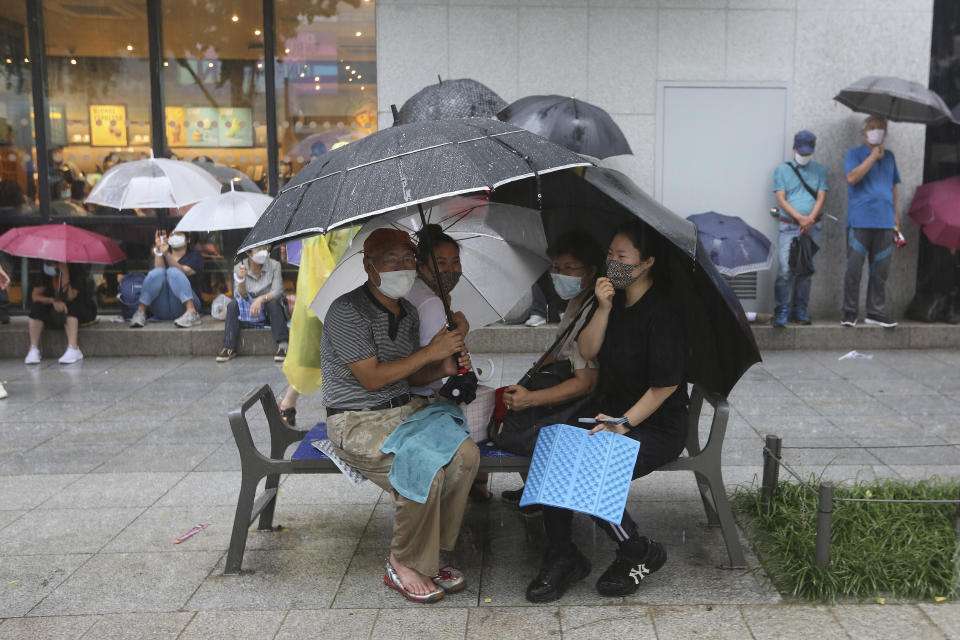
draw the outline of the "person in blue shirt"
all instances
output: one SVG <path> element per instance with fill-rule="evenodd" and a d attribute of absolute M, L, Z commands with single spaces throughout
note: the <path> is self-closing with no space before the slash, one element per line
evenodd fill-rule
<path fill-rule="evenodd" d="M 887 129 L 887 121 L 879 117 L 868 117 L 861 133 L 866 143 L 847 151 L 844 169 L 848 186 L 847 232 L 848 236 L 847 264 L 844 281 L 843 311 L 841 324 L 849 328 L 857 323 L 860 282 L 864 260 L 869 259 L 869 274 L 866 303 L 866 323 L 891 328 L 897 326 L 885 312 L 885 284 L 889 271 L 895 235 L 899 227 L 898 185 L 901 181 L 893 152 L 886 150 L 883 144 Z"/>
<path fill-rule="evenodd" d="M 794 160 L 777 166 L 774 175 L 774 190 L 779 208 L 778 273 L 775 283 L 775 311 L 773 322 L 774 327 L 784 327 L 790 318 L 801 324 L 812 324 L 807 312 L 811 286 L 812 274 L 798 275 L 791 272 L 789 265 L 790 246 L 793 240 L 802 234 L 807 234 L 819 245 L 822 225 L 820 218 L 827 191 L 827 174 L 825 166 L 812 160 L 817 136 L 807 130 L 800 130 L 794 137 Z"/>

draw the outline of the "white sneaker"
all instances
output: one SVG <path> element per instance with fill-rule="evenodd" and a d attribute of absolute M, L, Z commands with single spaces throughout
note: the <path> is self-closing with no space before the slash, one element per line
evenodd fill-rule
<path fill-rule="evenodd" d="M 83 359 L 83 355 L 81 351 L 68 346 L 65 352 L 59 359 L 59 363 L 64 364 L 69 364 L 77 362 Z"/>
<path fill-rule="evenodd" d="M 41 353 L 39 349 L 35 346 L 31 346 L 29 351 L 27 355 L 24 360 L 24 364 L 39 364 L 41 361 Z"/>
<path fill-rule="evenodd" d="M 0 383 L 0 399 L 5 399 L 8 395 L 2 383 Z"/>
<path fill-rule="evenodd" d="M 187 328 L 201 324 L 201 320 L 199 314 L 194 311 L 186 310 L 183 314 L 174 321 L 175 325 L 182 328 Z"/>
<path fill-rule="evenodd" d="M 537 327 L 546 324 L 547 320 L 543 317 L 539 315 L 531 315 L 525 322 L 524 324 L 529 327 Z"/>
<path fill-rule="evenodd" d="M 146 316 L 144 311 L 138 308 L 133 315 L 130 320 L 129 328 L 141 328 L 145 326 L 146 320 Z"/>

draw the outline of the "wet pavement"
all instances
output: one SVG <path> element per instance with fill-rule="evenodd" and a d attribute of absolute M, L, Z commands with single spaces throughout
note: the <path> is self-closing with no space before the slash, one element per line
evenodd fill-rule
<path fill-rule="evenodd" d="M 0 377 L 10 394 L 0 405 L 0 638 L 379 638 L 383 637 L 478 638 L 602 637 L 855 638 L 960 637 L 960 606 L 951 602 L 817 606 L 795 602 L 777 593 L 748 550 L 748 570 L 725 570 L 726 552 L 719 530 L 707 528 L 693 473 L 656 473 L 633 484 L 629 505 L 643 532 L 667 545 L 669 563 L 630 598 L 601 598 L 592 584 L 612 558 L 613 545 L 584 518 L 576 518 L 576 540 L 595 566 L 590 578 L 572 587 L 559 603 L 533 606 L 524 600 L 524 586 L 536 572 L 544 544 L 540 520 L 523 518 L 498 493 L 521 483 L 515 474 L 492 475 L 493 502 L 470 505 L 454 559 L 467 575 L 469 588 L 432 606 L 410 604 L 383 585 L 381 574 L 391 530 L 391 504 L 375 486 L 352 487 L 339 475 L 300 475 L 283 479 L 275 519 L 285 529 L 272 533 L 250 531 L 242 576 L 223 577 L 222 570 L 240 484 L 239 459 L 225 415 L 246 391 L 267 382 L 281 395 L 286 386 L 281 370 L 269 357 L 256 355 L 217 365 L 212 357 L 92 358 L 66 367 L 52 360 L 31 368 L 14 359 L 0 360 Z M 785 460 L 802 474 L 822 474 L 829 479 L 960 477 L 960 350 L 870 350 L 874 359 L 838 360 L 843 351 L 774 351 L 747 373 L 730 397 L 731 413 L 724 450 L 724 471 L 728 492 L 759 482 L 764 434 L 782 435 Z M 495 362 L 493 384 L 517 380 L 535 356 L 474 353 L 474 363 Z M 300 399 L 298 425 L 301 429 L 324 417 L 319 393 Z M 180 545 L 172 541 L 200 522 L 209 526 Z"/>

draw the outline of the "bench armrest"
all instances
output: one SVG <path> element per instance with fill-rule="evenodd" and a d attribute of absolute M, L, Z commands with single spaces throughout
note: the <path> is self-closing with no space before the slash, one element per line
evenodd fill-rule
<path fill-rule="evenodd" d="M 285 451 L 290 444 L 300 441 L 306 432 L 289 427 L 280 416 L 276 399 L 269 385 L 264 385 L 249 392 L 243 398 L 240 409 L 231 411 L 228 415 L 233 435 L 242 459 L 252 455 L 262 461 L 282 459 Z M 271 439 L 271 450 L 269 459 L 258 450 L 253 440 L 246 414 L 258 401 L 267 420 Z"/>

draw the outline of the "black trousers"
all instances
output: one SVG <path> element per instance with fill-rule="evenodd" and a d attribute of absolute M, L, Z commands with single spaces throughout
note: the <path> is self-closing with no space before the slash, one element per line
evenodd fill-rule
<path fill-rule="evenodd" d="M 638 440 L 641 444 L 633 472 L 633 479 L 645 476 L 678 457 L 684 448 L 685 434 L 652 425 L 642 424 L 628 431 L 627 437 Z M 573 511 L 556 507 L 544 506 L 542 510 L 545 530 L 549 549 L 559 551 L 567 549 L 572 545 L 572 529 Z M 620 522 L 615 524 L 591 515 L 597 526 L 618 544 L 638 536 L 637 525 L 625 508 Z"/>
<path fill-rule="evenodd" d="M 286 303 L 284 298 L 275 298 L 264 305 L 265 312 L 269 323 L 274 340 L 278 343 L 287 342 L 289 338 L 289 330 L 287 326 L 285 307 Z M 227 305 L 225 323 L 223 347 L 236 350 L 240 332 L 239 305 L 234 299 Z"/>

